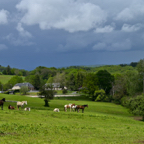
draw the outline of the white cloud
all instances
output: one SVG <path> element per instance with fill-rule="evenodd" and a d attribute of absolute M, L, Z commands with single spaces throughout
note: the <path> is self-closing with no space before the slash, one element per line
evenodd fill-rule
<path fill-rule="evenodd" d="M 1 11 L 0 9 L 0 24 L 7 24 L 8 23 L 8 19 L 7 19 L 9 12 L 6 10 L 2 9 Z"/>
<path fill-rule="evenodd" d="M 34 43 L 29 41 L 28 39 L 24 37 L 25 38 L 21 37 L 15 37 L 15 35 L 11 33 L 12 34 L 10 34 L 3 38 L 9 41 L 12 45 L 17 46 L 29 46 L 34 45 Z"/>
<path fill-rule="evenodd" d="M 26 37 L 31 38 L 32 36 L 28 31 L 24 30 L 24 29 L 21 24 L 22 23 L 18 23 L 17 27 L 16 28 L 19 32 L 22 37 Z"/>
<path fill-rule="evenodd" d="M 110 51 L 121 51 L 130 50 L 131 48 L 131 41 L 129 39 L 125 39 L 127 40 L 120 42 L 116 42 L 111 45 L 108 49 Z"/>
<path fill-rule="evenodd" d="M 5 44 L 0 44 L 0 50 L 4 50 L 8 48 L 7 47 Z"/>
<path fill-rule="evenodd" d="M 16 7 L 19 11 L 23 11 L 24 15 L 20 21 L 28 25 L 33 25 L 38 24 L 41 29 L 52 29 L 50 28 L 59 29 L 63 29 L 70 32 L 83 31 L 87 31 L 98 26 L 106 21 L 107 16 L 106 12 L 102 10 L 99 6 L 91 3 L 85 2 L 85 3 L 73 0 L 46 0 L 22 0 Z"/>
<path fill-rule="evenodd" d="M 95 32 L 98 33 L 108 33 L 113 31 L 114 29 L 114 27 L 109 25 L 107 26 L 106 26 L 102 28 L 103 27 L 97 28 L 96 28 Z"/>
<path fill-rule="evenodd" d="M 94 45 L 92 49 L 94 50 L 103 51 L 121 51 L 130 50 L 131 48 L 131 41 L 128 39 L 124 40 L 126 41 L 121 41 L 115 42 L 108 44 L 110 43 L 99 43 L 95 45 Z"/>
<path fill-rule="evenodd" d="M 137 31 L 141 29 L 141 24 L 137 24 L 133 25 L 124 24 L 122 27 L 122 31 L 129 32 L 133 32 Z"/>
<path fill-rule="evenodd" d="M 142 0 L 133 0 L 131 4 L 127 7 L 122 10 L 122 11 L 118 13 L 115 19 L 118 20 L 127 21 L 137 19 L 137 17 L 142 17 L 143 19 L 144 9 L 144 1 Z"/>

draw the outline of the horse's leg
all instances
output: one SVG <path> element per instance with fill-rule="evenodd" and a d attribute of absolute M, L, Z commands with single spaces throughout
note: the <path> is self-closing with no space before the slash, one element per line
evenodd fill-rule
<path fill-rule="evenodd" d="M 82 113 L 84 113 L 84 109 L 82 109 Z"/>

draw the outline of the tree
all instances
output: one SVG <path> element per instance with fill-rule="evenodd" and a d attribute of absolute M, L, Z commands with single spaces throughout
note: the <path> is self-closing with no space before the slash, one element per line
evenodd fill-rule
<path fill-rule="evenodd" d="M 13 86 L 18 83 L 23 83 L 23 81 L 22 77 L 16 76 L 14 76 L 7 82 Z"/>
<path fill-rule="evenodd" d="M 134 98 L 130 98 L 127 102 L 127 106 L 129 109 L 130 113 L 134 114 L 135 115 L 139 115 L 143 117 L 143 122 L 144 120 L 144 95 L 140 95 Z"/>
<path fill-rule="evenodd" d="M 26 95 L 29 90 L 27 86 L 22 86 L 20 90 L 20 93 L 24 95 Z"/>
<path fill-rule="evenodd" d="M 108 71 L 104 70 L 99 70 L 96 74 L 96 75 L 98 78 L 98 83 L 99 89 L 103 89 L 106 93 L 106 94 L 110 94 L 110 90 L 112 89 L 112 84 L 114 81 L 114 76 L 109 73 Z"/>
<path fill-rule="evenodd" d="M 26 81 L 32 84 L 35 88 L 36 89 L 38 90 L 41 86 L 41 80 L 39 75 L 30 75 L 26 77 L 25 80 Z"/>
<path fill-rule="evenodd" d="M 94 94 L 95 91 L 98 90 L 99 90 L 98 85 L 98 79 L 96 75 L 97 74 L 89 73 L 88 73 L 85 78 L 83 84 L 83 90 L 82 91 L 87 94 L 88 94 L 88 96 L 94 100 L 93 98 Z"/>
<path fill-rule="evenodd" d="M 49 101 L 54 98 L 55 91 L 53 89 L 52 84 L 48 84 L 50 85 L 44 85 L 44 86 L 40 88 L 39 96 L 40 98 L 44 98 L 45 104 L 44 106 L 49 107 Z"/>
<path fill-rule="evenodd" d="M 68 78 L 67 82 L 67 86 L 70 90 L 74 91 L 75 89 L 75 75 L 72 73 L 71 73 Z"/>
<path fill-rule="evenodd" d="M 85 75 L 84 72 L 80 71 L 78 71 L 76 75 L 75 82 L 75 86 L 78 91 L 78 88 L 83 86 L 83 83 Z"/>
<path fill-rule="evenodd" d="M 137 67 L 137 69 L 139 73 L 140 74 L 144 74 L 144 59 L 142 59 L 138 62 Z"/>
<path fill-rule="evenodd" d="M 62 73 L 57 73 L 55 77 L 53 78 L 53 82 L 56 83 L 60 83 L 60 87 L 63 88 L 65 88 L 63 87 L 67 84 L 66 83 L 65 73 L 64 72 Z"/>
<path fill-rule="evenodd" d="M 101 90 L 96 90 L 94 93 L 94 97 L 93 97 L 95 101 L 104 101 L 106 97 L 105 92 L 102 88 Z"/>

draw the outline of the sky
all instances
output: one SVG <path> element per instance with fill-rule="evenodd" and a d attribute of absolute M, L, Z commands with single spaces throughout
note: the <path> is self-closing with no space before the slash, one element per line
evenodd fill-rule
<path fill-rule="evenodd" d="M 0 65 L 5 66 L 9 65 L 12 67 L 20 69 L 32 70 L 39 66 L 52 67 L 60 68 L 61 67 L 81 65 L 85 66 L 94 65 L 108 65 L 127 64 L 133 62 L 138 62 L 139 60 L 144 58 L 144 0 L 0 0 Z"/>

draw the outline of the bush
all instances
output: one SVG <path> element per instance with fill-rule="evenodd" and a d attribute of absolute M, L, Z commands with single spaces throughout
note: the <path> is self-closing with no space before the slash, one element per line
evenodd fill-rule
<path fill-rule="evenodd" d="M 135 114 L 133 115 L 138 115 L 143 116 L 143 121 L 144 119 L 144 95 L 139 95 L 139 96 L 132 98 L 131 98 L 127 101 L 127 105 L 126 103 L 127 108 L 129 108 L 130 113 Z"/>
<path fill-rule="evenodd" d="M 65 89 L 63 89 L 62 92 L 64 94 L 68 93 L 69 92 Z"/>
<path fill-rule="evenodd" d="M 20 93 L 24 95 L 26 95 L 29 90 L 27 86 L 22 86 L 20 90 Z"/>
<path fill-rule="evenodd" d="M 101 90 L 96 90 L 94 93 L 93 99 L 95 99 L 95 101 L 104 101 L 106 97 L 105 92 L 102 88 Z"/>

